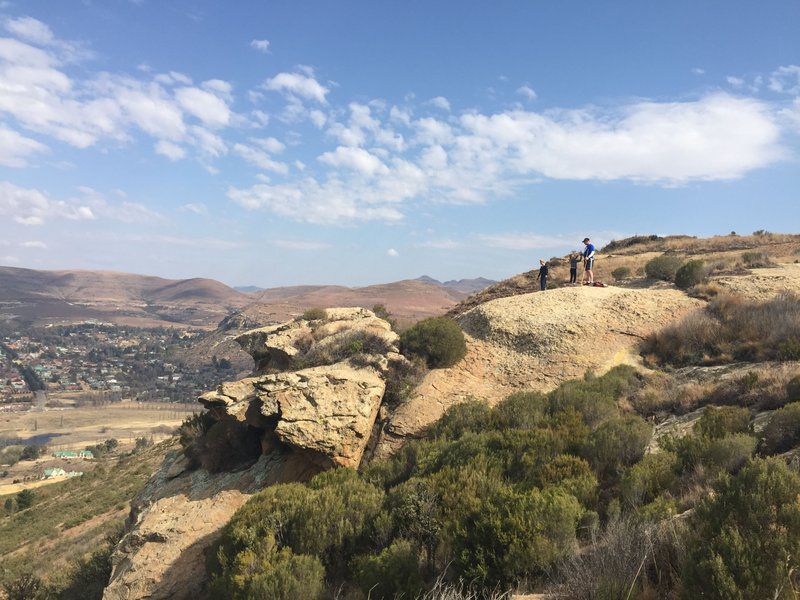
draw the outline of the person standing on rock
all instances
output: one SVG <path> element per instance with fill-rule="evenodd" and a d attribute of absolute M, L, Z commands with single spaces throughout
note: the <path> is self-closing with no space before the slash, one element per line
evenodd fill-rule
<path fill-rule="evenodd" d="M 583 240 L 585 247 L 583 254 L 585 269 L 584 285 L 592 285 L 594 282 L 593 270 L 595 253 L 595 247 L 588 237 Z"/>
<path fill-rule="evenodd" d="M 577 275 L 578 265 L 581 259 L 581 254 L 576 251 L 571 253 L 569 257 L 570 271 L 570 284 L 577 284 Z"/>
<path fill-rule="evenodd" d="M 540 282 L 540 290 L 545 291 L 547 287 L 547 282 L 549 271 L 549 265 L 545 260 L 540 260 L 540 268 L 538 272 L 537 278 Z"/>

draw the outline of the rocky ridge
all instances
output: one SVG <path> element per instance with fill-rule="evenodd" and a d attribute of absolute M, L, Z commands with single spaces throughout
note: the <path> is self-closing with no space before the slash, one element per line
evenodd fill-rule
<path fill-rule="evenodd" d="M 205 577 L 203 554 L 232 515 L 255 491 L 277 483 L 306 480 L 323 469 L 338 466 L 358 467 L 370 438 L 385 391 L 384 374 L 393 361 L 406 361 L 397 351 L 398 336 L 386 322 L 364 308 L 344 308 L 327 310 L 327 320 L 310 321 L 299 319 L 279 325 L 254 329 L 236 338 L 240 345 L 253 356 L 256 366 L 255 375 L 223 384 L 199 398 L 220 427 L 245 427 L 260 438 L 260 455 L 234 469 L 215 473 L 202 469 L 193 469 L 185 454 L 176 447 L 133 504 L 126 534 L 114 551 L 112 577 L 103 597 L 107 600 L 190 598 L 202 593 Z"/>

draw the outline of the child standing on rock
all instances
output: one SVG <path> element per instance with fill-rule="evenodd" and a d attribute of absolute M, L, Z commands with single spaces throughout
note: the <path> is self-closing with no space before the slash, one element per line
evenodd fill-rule
<path fill-rule="evenodd" d="M 577 284 L 577 275 L 578 265 L 581 261 L 581 255 L 577 252 L 572 252 L 569 257 L 570 271 L 570 284 Z"/>
<path fill-rule="evenodd" d="M 547 287 L 547 280 L 549 272 L 549 263 L 543 260 L 540 260 L 540 268 L 538 272 L 537 278 L 540 282 L 540 290 L 545 291 Z"/>

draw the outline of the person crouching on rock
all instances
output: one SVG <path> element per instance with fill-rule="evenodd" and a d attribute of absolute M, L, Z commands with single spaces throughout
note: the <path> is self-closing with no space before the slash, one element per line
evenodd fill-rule
<path fill-rule="evenodd" d="M 595 247 L 588 237 L 583 240 L 585 247 L 585 249 L 583 254 L 585 269 L 584 285 L 592 285 L 594 282 L 593 269 L 595 253 Z"/>
<path fill-rule="evenodd" d="M 549 264 L 543 260 L 540 260 L 540 268 L 536 279 L 540 281 L 540 290 L 545 291 L 547 287 L 547 282 L 549 271 Z"/>
<path fill-rule="evenodd" d="M 581 260 L 581 255 L 577 252 L 572 252 L 569 257 L 570 271 L 570 283 L 574 285 L 577 281 L 577 275 L 578 265 Z"/>

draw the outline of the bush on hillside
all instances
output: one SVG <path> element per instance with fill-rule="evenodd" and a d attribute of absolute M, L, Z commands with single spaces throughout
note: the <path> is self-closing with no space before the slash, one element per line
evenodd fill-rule
<path fill-rule="evenodd" d="M 619 267 L 612 270 L 611 274 L 615 281 L 624 280 L 630 278 L 632 274 L 631 269 L 628 267 L 622 266 L 624 267 Z"/>
<path fill-rule="evenodd" d="M 645 272 L 648 278 L 666 281 L 673 281 L 678 270 L 681 266 L 683 261 L 680 257 L 673 255 L 665 254 L 654 258 L 647 262 L 645 266 Z"/>
<path fill-rule="evenodd" d="M 383 337 L 367 331 L 354 331 L 344 335 L 328 338 L 331 342 L 316 344 L 301 358 L 302 368 L 333 364 L 347 360 L 355 366 L 363 367 L 371 363 L 375 355 L 384 355 L 391 350 L 391 346 Z"/>
<path fill-rule="evenodd" d="M 662 493 L 672 488 L 677 479 L 678 471 L 678 458 L 674 453 L 663 451 L 645 455 L 641 460 L 626 471 L 621 481 L 621 491 L 622 497 L 629 506 L 638 506 L 652 502 Z"/>
<path fill-rule="evenodd" d="M 413 357 L 407 361 L 391 361 L 384 377 L 386 386 L 383 401 L 391 407 L 395 407 L 411 398 L 412 394 L 427 372 L 425 361 L 418 357 Z"/>
<path fill-rule="evenodd" d="M 749 251 L 743 253 L 741 256 L 742 261 L 747 268 L 764 268 L 774 266 L 774 263 L 767 253 L 756 251 Z"/>
<path fill-rule="evenodd" d="M 419 356 L 425 360 L 429 368 L 446 368 L 454 365 L 464 358 L 467 349 L 464 334 L 458 325 L 450 319 L 443 317 L 434 317 L 420 321 L 401 334 L 400 343 L 402 354 Z"/>
<path fill-rule="evenodd" d="M 725 478 L 719 483 L 715 494 L 701 502 L 691 520 L 690 529 L 692 533 L 682 575 L 684 597 L 720 599 L 741 598 L 773 598 L 779 600 L 794 598 L 800 561 L 800 478 L 777 459 L 756 459 L 745 466 L 735 477 Z"/>
<path fill-rule="evenodd" d="M 20 456 L 20 460 L 24 461 L 35 460 L 39 458 L 45 453 L 46 449 L 44 446 L 36 445 L 26 445 L 22 450 Z"/>
<path fill-rule="evenodd" d="M 750 301 L 737 296 L 722 295 L 713 300 L 705 309 L 692 313 L 679 322 L 649 336 L 642 345 L 642 352 L 645 357 L 658 363 L 679 366 L 695 364 L 721 364 L 734 361 L 793 360 L 800 359 L 800 297 L 791 293 L 785 293 L 765 301 Z"/>
<path fill-rule="evenodd" d="M 760 436 L 760 451 L 769 455 L 785 452 L 800 445 L 800 402 L 793 402 L 774 412 L 770 417 Z"/>
<path fill-rule="evenodd" d="M 678 457 L 680 470 L 686 472 L 702 467 L 712 478 L 722 473 L 737 471 L 755 452 L 757 442 L 755 437 L 741 433 L 737 433 L 718 438 L 710 438 L 702 436 L 686 436 L 677 440 L 664 440 L 664 448 L 675 453 Z"/>
<path fill-rule="evenodd" d="M 711 438 L 720 438 L 733 433 L 747 433 L 752 431 L 750 423 L 751 419 L 751 415 L 748 409 L 740 407 L 719 407 L 707 406 L 704 411 L 702 416 L 694 426 L 694 431 L 699 435 Z"/>
<path fill-rule="evenodd" d="M 632 465 L 641 459 L 652 434 L 652 426 L 641 418 L 635 415 L 625 415 L 602 423 L 595 431 L 590 434 L 585 452 L 585 456 L 596 470 L 601 479 L 613 478 L 620 474 L 624 468 Z"/>
<path fill-rule="evenodd" d="M 635 518 L 612 519 L 590 546 L 566 560 L 559 566 L 554 596 L 578 600 L 619 600 L 657 598 L 670 598 L 678 580 L 684 553 L 685 524 L 674 521 L 658 524 Z"/>
<path fill-rule="evenodd" d="M 644 244 L 664 239 L 656 235 L 646 235 L 644 236 L 633 236 L 620 240 L 612 240 L 602 248 L 601 252 L 605 254 L 608 253 L 631 247 L 631 246 Z"/>
<path fill-rule="evenodd" d="M 317 307 L 313 307 L 304 311 L 300 318 L 301 320 L 310 321 L 325 321 L 328 317 L 327 312 L 325 309 Z"/>
<path fill-rule="evenodd" d="M 509 396 L 496 405 L 493 410 L 493 427 L 500 429 L 534 429 L 543 425 L 547 417 L 548 401 L 546 396 L 537 392 L 517 392 Z"/>
<path fill-rule="evenodd" d="M 675 283 L 678 288 L 686 290 L 701 283 L 706 279 L 707 273 L 707 269 L 703 260 L 689 260 L 678 269 L 675 274 Z"/>
<path fill-rule="evenodd" d="M 490 428 L 492 411 L 485 401 L 473 399 L 458 403 L 448 408 L 440 419 L 430 427 L 430 437 L 454 440 L 460 438 L 467 432 L 480 433 Z"/>
<path fill-rule="evenodd" d="M 421 591 L 423 586 L 423 578 L 420 570 L 418 553 L 411 541 L 400 539 L 378 553 L 359 556 L 354 561 L 354 578 L 364 592 L 371 598 L 416 598 Z"/>
<path fill-rule="evenodd" d="M 787 400 L 791 402 L 796 401 L 800 401 L 800 375 L 799 375 L 792 378 L 786 385 L 786 394 Z"/>

